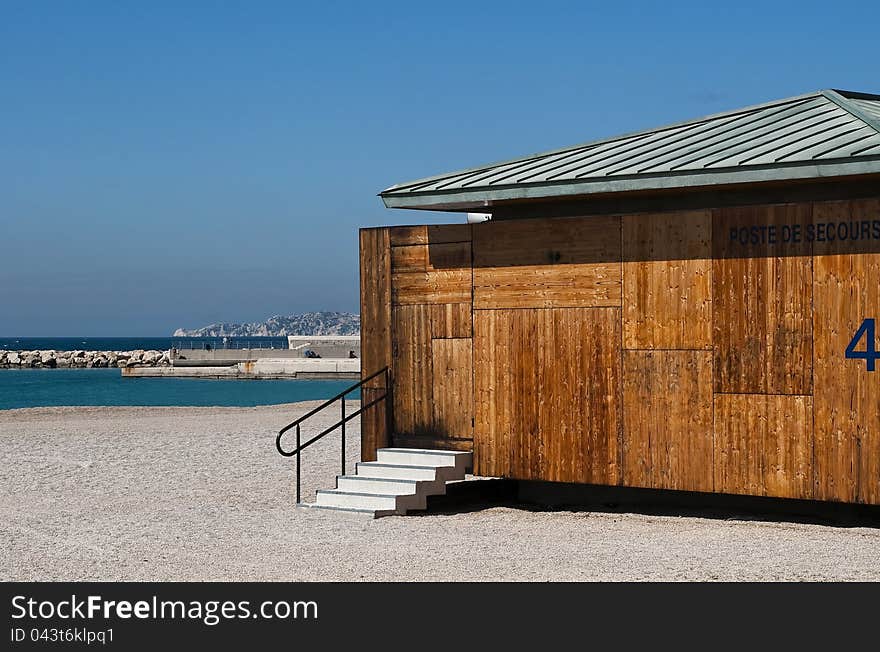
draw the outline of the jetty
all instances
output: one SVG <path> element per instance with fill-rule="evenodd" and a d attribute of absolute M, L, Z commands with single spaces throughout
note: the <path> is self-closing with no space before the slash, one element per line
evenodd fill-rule
<path fill-rule="evenodd" d="M 360 361 L 356 359 L 322 359 L 314 360 L 298 358 L 261 358 L 263 359 L 226 364 L 154 367 L 128 367 L 121 369 L 123 377 L 133 378 L 156 377 L 200 378 L 215 379 L 354 379 L 360 378 Z"/>
<path fill-rule="evenodd" d="M 288 349 L 231 348 L 172 349 L 169 353 L 170 364 L 166 366 L 130 366 L 122 369 L 122 376 L 130 378 L 161 377 L 225 379 L 360 379 L 360 336 L 288 336 Z"/>

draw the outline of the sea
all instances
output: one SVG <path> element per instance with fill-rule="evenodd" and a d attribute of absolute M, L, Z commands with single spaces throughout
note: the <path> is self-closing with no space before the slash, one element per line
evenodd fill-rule
<path fill-rule="evenodd" d="M 81 350 L 108 351 L 153 350 L 186 349 L 223 348 L 288 348 L 287 337 L 98 337 L 0 337 L 0 350 L 54 350 L 58 351 Z"/>
<path fill-rule="evenodd" d="M 0 410 L 33 407 L 68 406 L 203 406 L 248 407 L 331 398 L 352 385 L 354 381 L 289 379 L 283 380 L 218 380 L 179 378 L 123 378 L 119 369 L 107 368 L 91 369 L 0 369 Z M 274 337 L 219 338 L 139 337 L 76 337 L 46 338 L 0 338 L 0 350 L 100 350 L 115 351 L 144 349 L 167 350 L 171 348 L 187 349 L 202 348 L 287 348 L 287 339 Z M 358 399 L 360 394 L 356 391 L 348 395 L 349 399 Z"/>

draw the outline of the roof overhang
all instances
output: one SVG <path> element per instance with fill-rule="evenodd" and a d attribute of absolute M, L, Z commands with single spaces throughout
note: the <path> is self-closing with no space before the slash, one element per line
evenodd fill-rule
<path fill-rule="evenodd" d="M 797 163 L 685 172 L 677 174 L 662 173 L 654 175 L 644 174 L 585 179 L 574 181 L 520 184 L 487 188 L 414 191 L 398 194 L 392 189 L 379 194 L 387 208 L 435 210 L 456 212 L 487 209 L 496 204 L 533 200 L 554 200 L 588 196 L 596 194 L 683 189 L 709 189 L 715 186 L 786 181 L 806 181 L 880 173 L 880 155 L 857 159 L 825 160 L 820 163 Z"/>
<path fill-rule="evenodd" d="M 653 192 L 673 193 L 772 183 L 809 183 L 880 173 L 880 95 L 828 89 L 665 126 L 412 181 L 387 188 L 379 194 L 386 207 L 452 211 L 490 211 L 492 206 L 523 202 L 551 202 L 602 195 Z"/>

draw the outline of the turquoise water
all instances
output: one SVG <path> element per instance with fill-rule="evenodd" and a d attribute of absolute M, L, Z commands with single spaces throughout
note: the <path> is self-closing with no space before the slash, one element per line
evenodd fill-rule
<path fill-rule="evenodd" d="M 355 381 L 307 380 L 212 380 L 169 378 L 122 378 L 120 369 L 36 369 L 14 370 L 0 369 L 0 409 L 51 406 L 226 406 L 249 407 L 330 398 L 350 386 Z M 359 399 L 359 393 L 353 392 L 348 398 Z"/>

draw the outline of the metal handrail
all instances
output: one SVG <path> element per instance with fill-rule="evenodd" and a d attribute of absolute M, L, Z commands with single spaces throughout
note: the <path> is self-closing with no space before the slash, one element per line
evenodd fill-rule
<path fill-rule="evenodd" d="M 289 424 L 280 430 L 276 438 L 276 448 L 281 455 L 285 457 L 296 456 L 296 500 L 297 504 L 301 503 L 301 452 L 314 443 L 341 426 L 341 475 L 345 475 L 345 424 L 366 410 L 382 401 L 386 401 L 385 407 L 386 425 L 390 428 L 390 402 L 388 398 L 391 392 L 390 371 L 388 367 L 384 367 L 338 394 Z M 341 401 L 341 419 L 304 443 L 301 443 L 301 424 L 308 419 L 331 405 L 337 401 Z M 385 375 L 385 393 L 365 404 L 362 397 L 360 409 L 347 415 L 345 409 L 345 396 L 381 375 Z M 296 448 L 292 450 L 285 450 L 281 443 L 282 437 L 290 430 L 296 428 Z"/>

